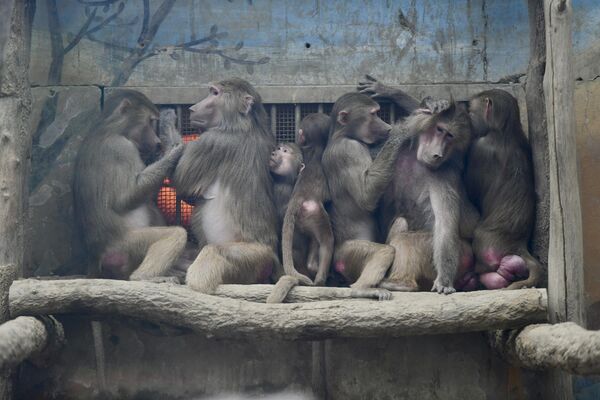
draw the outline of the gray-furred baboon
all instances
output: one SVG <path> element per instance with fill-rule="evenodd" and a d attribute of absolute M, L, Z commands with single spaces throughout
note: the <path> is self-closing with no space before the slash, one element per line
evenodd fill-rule
<path fill-rule="evenodd" d="M 295 143 L 280 143 L 277 147 L 271 154 L 271 158 L 269 162 L 269 166 L 274 182 L 274 198 L 279 220 L 279 228 L 281 228 L 286 211 L 297 179 L 304 167 L 302 151 Z"/>
<path fill-rule="evenodd" d="M 380 286 L 391 290 L 404 291 L 415 291 L 430 283 L 431 290 L 447 294 L 455 291 L 455 284 L 461 289 L 474 289 L 477 283 L 472 270 L 473 264 L 470 246 L 461 239 L 461 219 L 463 224 L 463 235 L 468 237 L 477 218 L 477 214 L 467 199 L 461 177 L 464 167 L 464 158 L 471 139 L 471 125 L 467 111 L 460 106 L 442 101 L 434 102 L 425 100 L 421 107 L 413 112 L 404 123 L 411 139 L 401 147 L 393 180 L 383 199 L 382 211 L 383 223 L 388 229 L 388 243 L 396 249 L 395 260 L 389 274 Z"/>
<path fill-rule="evenodd" d="M 398 127 L 393 128 L 384 122 L 377 116 L 380 106 L 366 95 L 355 93 L 348 93 L 338 99 L 332 109 L 329 141 L 323 156 L 322 163 L 332 198 L 331 215 L 335 241 L 334 267 L 351 285 L 353 289 L 382 298 L 391 298 L 391 293 L 386 290 L 374 287 L 381 282 L 393 261 L 395 252 L 393 247 L 375 242 L 378 235 L 374 212 L 392 177 L 399 148 L 404 140 L 404 131 Z M 386 142 L 374 160 L 370 157 L 369 146 L 387 138 Z"/>
<path fill-rule="evenodd" d="M 322 156 L 327 143 L 330 123 L 330 119 L 327 115 L 320 113 L 308 114 L 301 122 L 298 134 L 298 143 L 302 148 L 305 167 L 297 181 L 284 219 L 282 233 L 282 259 L 284 271 L 287 275 L 301 275 L 300 279 L 308 277 L 309 281 L 318 286 L 325 285 L 334 248 L 334 239 L 329 216 L 325 209 L 325 203 L 330 200 L 329 191 L 322 165 Z M 300 235 L 304 236 L 300 242 L 306 244 L 298 250 L 303 258 L 298 266 L 294 261 L 293 252 L 295 243 L 294 238 Z M 297 273 L 297 268 L 302 269 L 301 273 Z M 315 282 L 310 281 L 311 277 Z"/>
<path fill-rule="evenodd" d="M 237 78 L 233 78 L 209 85 L 209 95 L 191 108 L 191 124 L 205 130 L 201 139 L 188 144 L 174 174 L 174 183 L 179 194 L 186 198 L 194 198 L 196 206 L 192 216 L 192 229 L 202 250 L 187 271 L 186 282 L 192 289 L 205 293 L 212 293 L 222 283 L 256 283 L 269 281 L 272 275 L 279 276 L 281 269 L 276 253 L 278 245 L 277 226 L 277 215 L 273 200 L 273 184 L 269 169 L 270 154 L 275 145 L 260 95 L 248 82 Z"/>
<path fill-rule="evenodd" d="M 282 244 L 283 266 L 286 276 L 278 282 L 267 302 L 282 302 L 291 288 L 299 284 L 324 286 L 327 278 L 334 248 L 334 241 L 332 229 L 328 213 L 325 209 L 325 205 L 330 199 L 329 191 L 321 162 L 323 152 L 327 143 L 330 123 L 330 119 L 327 115 L 320 113 L 308 114 L 301 122 L 298 133 L 297 143 L 302 146 L 302 153 L 306 166 L 302 168 L 293 190 L 283 221 L 282 238 Z"/>
<path fill-rule="evenodd" d="M 172 172 L 184 148 L 179 139 L 171 138 L 169 146 L 163 157 L 148 165 L 161 153 L 161 143 L 157 135 L 159 111 L 143 94 L 130 90 L 123 90 L 107 98 L 101 115 L 81 146 L 76 163 L 74 181 L 74 200 L 76 215 L 92 261 L 90 276 L 101 276 L 121 279 L 150 280 L 163 276 L 182 251 L 186 243 L 186 231 L 180 227 L 165 227 L 162 217 L 153 200 L 165 177 Z"/>
<path fill-rule="evenodd" d="M 511 289 L 536 286 L 541 281 L 542 265 L 528 252 L 528 244 L 532 231 L 535 215 L 535 200 L 533 166 L 530 147 L 521 125 L 517 100 L 506 91 L 495 89 L 479 93 L 470 100 L 469 107 L 476 137 L 467 155 L 466 184 L 468 193 L 481 214 L 481 221 L 474 231 L 473 245 L 476 261 L 476 269 L 484 286 L 492 289 L 504 287 Z"/>

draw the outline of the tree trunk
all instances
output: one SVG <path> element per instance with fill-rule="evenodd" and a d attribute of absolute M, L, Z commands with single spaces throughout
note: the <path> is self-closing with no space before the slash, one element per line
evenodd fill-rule
<path fill-rule="evenodd" d="M 31 96 L 28 76 L 31 29 L 31 24 L 35 8 L 35 2 L 24 0 L 3 0 L 0 9 L 0 224 L 0 325 L 8 318 L 8 312 L 6 299 L 8 287 L 22 267 L 24 256 L 25 219 L 27 200 L 27 179 L 29 168 L 29 155 L 31 144 L 31 134 L 28 128 L 28 121 L 31 108 Z M 3 370 L 0 374 L 0 400 L 9 400 L 12 395 L 11 370 Z"/>

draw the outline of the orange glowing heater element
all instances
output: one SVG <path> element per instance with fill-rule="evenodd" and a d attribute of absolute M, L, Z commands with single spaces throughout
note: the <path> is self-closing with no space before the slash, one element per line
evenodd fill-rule
<path fill-rule="evenodd" d="M 168 225 L 181 225 L 189 229 L 193 206 L 182 200 L 179 200 L 180 212 L 178 221 L 177 212 L 177 200 L 178 202 L 176 191 L 171 185 L 170 181 L 168 178 L 164 180 L 163 185 L 159 191 L 157 198 L 157 204 L 165 219 Z M 182 136 L 183 142 L 187 143 L 195 140 L 200 136 L 197 134 L 190 134 Z"/>

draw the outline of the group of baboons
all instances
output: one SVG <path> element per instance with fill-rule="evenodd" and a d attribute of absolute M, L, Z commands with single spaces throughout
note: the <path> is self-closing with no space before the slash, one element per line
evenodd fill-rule
<path fill-rule="evenodd" d="M 235 78 L 209 85 L 209 96 L 191 107 L 191 124 L 202 131 L 199 139 L 184 146 L 176 128 L 173 110 L 160 111 L 143 94 L 126 89 L 106 99 L 103 111 L 81 147 L 77 161 L 74 186 L 76 212 L 94 268 L 90 275 L 135 280 L 176 280 L 184 275 L 190 289 L 212 294 L 221 283 L 277 283 L 267 302 L 281 302 L 294 285 L 350 284 L 353 297 L 391 298 L 391 291 L 431 290 L 440 293 L 487 288 L 518 288 L 534 286 L 540 282 L 541 265 L 527 250 L 533 224 L 535 201 L 530 147 L 522 128 L 516 99 L 504 90 L 488 90 L 460 103 L 425 98 L 422 102 L 367 75 L 356 92 L 343 95 L 335 103 L 330 115 L 310 114 L 300 122 L 296 143 L 276 144 L 260 95 L 248 82 Z M 183 227 L 165 226 L 154 199 L 165 177 L 170 177 L 179 195 L 195 206 L 191 226 L 198 243 L 197 251 L 186 249 L 187 235 Z M 408 116 L 392 127 L 378 117 L 379 105 L 373 98 L 391 100 Z"/>

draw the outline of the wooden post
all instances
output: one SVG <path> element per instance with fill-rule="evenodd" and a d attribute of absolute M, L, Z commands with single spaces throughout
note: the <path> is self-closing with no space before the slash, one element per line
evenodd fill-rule
<path fill-rule="evenodd" d="M 31 135 L 28 122 L 31 106 L 31 96 L 29 82 L 29 62 L 31 23 L 36 2 L 25 0 L 3 0 L 0 4 L 0 324 L 6 321 L 9 316 L 7 299 L 9 286 L 22 267 L 24 255 L 25 218 L 27 201 L 27 178 L 29 171 L 29 156 L 31 149 Z M 9 400 L 12 396 L 12 374 L 10 370 L 2 370 L 0 374 L 0 400 Z"/>
<path fill-rule="evenodd" d="M 572 4 L 567 0 L 545 0 L 545 9 L 547 53 L 547 61 L 544 85 L 546 104 L 549 150 L 551 207 L 549 265 L 549 318 L 551 322 L 573 321 L 585 327 L 583 268 L 582 232 L 581 212 L 575 136 L 574 103 L 574 81 L 572 71 L 573 55 L 572 51 L 571 28 Z"/>
<path fill-rule="evenodd" d="M 574 81 L 572 71 L 573 56 L 571 34 L 572 5 L 570 0 L 545 0 L 544 5 L 546 40 L 546 69 L 544 79 L 549 151 L 550 193 L 549 260 L 548 271 L 548 286 L 549 320 L 553 323 L 572 321 L 585 327 L 582 232 L 581 213 L 577 166 L 574 111 Z M 559 399 L 573 399 L 572 379 L 570 375 L 554 370 L 548 379 L 546 398 Z"/>

